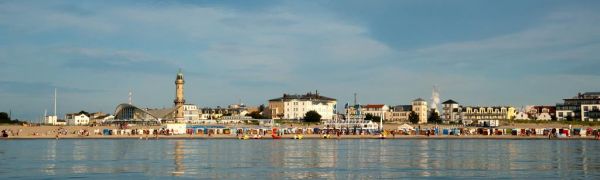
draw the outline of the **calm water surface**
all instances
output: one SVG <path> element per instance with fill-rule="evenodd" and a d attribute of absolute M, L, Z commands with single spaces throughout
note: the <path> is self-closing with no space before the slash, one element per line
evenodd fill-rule
<path fill-rule="evenodd" d="M 600 142 L 585 140 L 556 141 L 542 140 L 250 140 L 246 141 L 236 140 L 66 140 L 0 140 L 0 178 L 141 178 L 161 178 L 168 177 L 244 179 L 250 178 L 287 179 L 292 178 L 331 179 L 412 178 L 418 177 L 433 178 L 481 178 L 486 177 L 509 178 L 555 178 L 600 179 Z"/>

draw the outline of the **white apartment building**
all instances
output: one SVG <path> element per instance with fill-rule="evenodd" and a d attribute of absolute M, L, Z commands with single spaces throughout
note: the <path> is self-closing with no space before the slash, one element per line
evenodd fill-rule
<path fill-rule="evenodd" d="M 564 99 L 564 103 L 556 104 L 556 116 L 557 120 L 568 120 L 570 116 L 570 118 L 574 120 L 589 121 L 595 121 L 600 120 L 600 110 L 594 107 L 600 106 L 600 92 L 588 92 L 584 93 L 578 93 L 575 97 Z"/>
<path fill-rule="evenodd" d="M 582 104 L 581 107 L 581 119 L 584 121 L 600 121 L 600 104 Z"/>
<path fill-rule="evenodd" d="M 450 123 L 451 122 L 456 123 L 460 121 L 461 120 L 460 116 L 461 112 L 461 109 L 458 102 L 455 101 L 450 99 L 442 103 L 442 112 L 441 116 L 442 120 L 446 123 Z"/>
<path fill-rule="evenodd" d="M 269 100 L 269 106 L 273 119 L 283 119 L 300 120 L 304 118 L 305 114 L 309 111 L 315 111 L 320 114 L 322 120 L 331 120 L 335 118 L 336 114 L 336 99 L 331 98 L 319 95 L 317 91 L 314 93 L 309 93 L 302 95 L 295 95 L 283 94 L 282 97 Z"/>
<path fill-rule="evenodd" d="M 192 104 L 184 104 L 183 107 L 184 114 L 184 118 L 185 122 L 190 123 L 199 123 L 197 122 L 200 118 L 200 114 L 199 110 L 197 106 Z"/>
<path fill-rule="evenodd" d="M 47 124 L 52 125 L 56 125 L 58 120 L 57 116 L 49 115 L 51 116 L 46 116 L 45 119 L 44 123 Z"/>
<path fill-rule="evenodd" d="M 82 113 L 74 113 L 70 114 L 67 114 L 65 117 L 68 126 L 69 125 L 88 125 L 90 120 L 90 118 L 86 115 Z"/>
<path fill-rule="evenodd" d="M 367 114 L 369 114 L 373 116 L 377 116 L 383 119 L 383 120 L 387 120 L 391 118 L 391 114 L 389 106 L 388 106 L 384 104 L 369 104 L 361 106 L 361 112 L 366 115 Z"/>

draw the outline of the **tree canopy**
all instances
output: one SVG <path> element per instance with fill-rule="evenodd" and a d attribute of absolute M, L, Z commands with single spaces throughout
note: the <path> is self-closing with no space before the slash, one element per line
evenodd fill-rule
<path fill-rule="evenodd" d="M 373 120 L 373 115 L 368 113 L 365 115 L 364 121 L 365 120 Z"/>
<path fill-rule="evenodd" d="M 573 121 L 573 117 L 569 114 L 566 118 L 567 121 Z"/>
<path fill-rule="evenodd" d="M 442 123 L 442 119 L 440 117 L 437 112 L 434 111 L 433 110 L 428 118 L 428 123 L 433 124 L 438 123 L 436 124 L 440 124 Z"/>
<path fill-rule="evenodd" d="M 267 119 L 266 117 L 261 114 L 262 113 L 258 111 L 254 111 L 245 115 L 248 116 L 249 116 L 253 118 L 254 119 Z"/>
<path fill-rule="evenodd" d="M 304 121 L 307 122 L 320 122 L 321 120 L 321 116 L 318 112 L 314 111 L 309 111 L 305 114 Z"/>
<path fill-rule="evenodd" d="M 414 124 L 418 124 L 419 122 L 419 118 L 418 114 L 417 114 L 413 111 L 409 114 L 409 118 L 408 118 L 411 123 Z"/>
<path fill-rule="evenodd" d="M 6 123 L 10 124 L 15 123 L 22 123 L 18 120 L 11 120 L 11 117 L 9 117 L 9 114 L 5 112 L 0 112 L 0 123 Z"/>

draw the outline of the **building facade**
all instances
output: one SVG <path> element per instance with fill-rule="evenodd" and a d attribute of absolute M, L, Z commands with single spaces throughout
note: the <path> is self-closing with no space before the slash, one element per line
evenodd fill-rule
<path fill-rule="evenodd" d="M 200 113 L 199 109 L 196 105 L 190 104 L 184 104 L 183 107 L 184 117 L 184 121 L 187 123 L 198 123 L 198 122 L 200 119 Z"/>
<path fill-rule="evenodd" d="M 480 120 L 505 120 L 512 119 L 516 117 L 516 111 L 515 107 L 505 106 L 481 107 L 475 106 L 476 107 L 469 106 L 461 108 L 461 118 L 464 124 L 470 124 L 474 122 L 476 123 Z"/>
<path fill-rule="evenodd" d="M 460 117 L 462 108 L 459 105 L 459 103 L 451 99 L 442 103 L 442 113 L 441 117 L 445 124 L 446 123 L 458 123 L 461 119 Z"/>
<path fill-rule="evenodd" d="M 556 116 L 557 120 L 568 120 L 568 119 L 584 121 L 598 121 L 600 118 L 600 111 L 594 108 L 595 107 L 600 104 L 600 92 L 587 92 L 585 93 L 578 93 L 578 95 L 572 98 L 564 99 L 563 98 L 564 102 L 556 105 Z"/>
<path fill-rule="evenodd" d="M 419 119 L 419 124 L 423 124 L 427 123 L 428 113 L 429 107 L 428 109 L 427 103 L 426 101 L 420 98 L 413 100 L 412 105 L 412 111 L 414 112 L 418 115 Z"/>
<path fill-rule="evenodd" d="M 581 111 L 580 113 L 582 117 L 581 118 L 582 121 L 600 121 L 600 104 L 582 104 L 581 107 Z"/>
<path fill-rule="evenodd" d="M 45 124 L 52 125 L 57 125 L 58 120 L 57 116 L 51 115 L 49 116 L 45 116 Z"/>
<path fill-rule="evenodd" d="M 412 111 L 412 105 L 396 105 L 398 106 L 393 106 L 391 109 L 390 118 L 389 116 L 389 121 L 401 123 L 408 123 L 409 119 L 409 116 Z"/>
<path fill-rule="evenodd" d="M 269 106 L 273 119 L 281 119 L 300 120 L 304 118 L 306 112 L 311 111 L 315 111 L 320 114 L 322 120 L 331 120 L 335 118 L 336 114 L 336 106 L 337 102 L 336 99 L 331 98 L 322 96 L 316 92 L 314 93 L 309 93 L 302 95 L 295 95 L 285 94 L 281 97 L 269 100 Z"/>
<path fill-rule="evenodd" d="M 369 104 L 365 105 L 362 105 L 361 108 L 361 112 L 366 115 L 367 114 L 369 114 L 373 116 L 377 116 L 384 120 L 388 120 L 390 118 L 391 114 L 389 106 L 388 106 L 384 104 Z"/>
<path fill-rule="evenodd" d="M 527 114 L 530 120 L 539 120 L 546 121 L 556 119 L 556 107 L 554 106 L 527 106 L 526 109 Z"/>
<path fill-rule="evenodd" d="M 90 121 L 90 117 L 85 114 L 81 113 L 74 113 L 70 114 L 66 114 L 65 118 L 67 123 L 67 125 L 88 125 Z"/>

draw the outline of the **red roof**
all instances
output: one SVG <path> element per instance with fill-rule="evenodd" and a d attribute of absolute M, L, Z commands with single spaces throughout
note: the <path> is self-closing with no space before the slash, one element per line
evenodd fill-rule
<path fill-rule="evenodd" d="M 365 108 L 382 108 L 386 105 L 382 104 L 368 104 L 363 107 Z"/>

